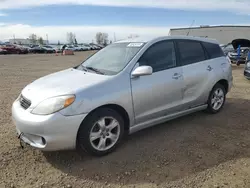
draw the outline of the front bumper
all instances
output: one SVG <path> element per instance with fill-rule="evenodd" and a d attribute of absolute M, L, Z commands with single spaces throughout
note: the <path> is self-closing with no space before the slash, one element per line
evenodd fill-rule
<path fill-rule="evenodd" d="M 78 115 L 72 116 L 64 116 L 59 112 L 49 115 L 37 115 L 31 114 L 28 110 L 24 110 L 20 105 L 19 101 L 14 101 L 12 108 L 12 119 L 16 127 L 17 132 L 21 140 L 27 144 L 38 149 L 46 151 L 54 151 L 61 150 L 74 149 L 76 145 L 77 132 L 81 123 L 87 114 Z"/>
<path fill-rule="evenodd" d="M 241 64 L 245 64 L 246 60 L 246 58 L 244 57 L 240 57 L 239 60 L 237 56 L 228 56 L 233 64 L 236 64 L 237 62 L 237 61 Z"/>

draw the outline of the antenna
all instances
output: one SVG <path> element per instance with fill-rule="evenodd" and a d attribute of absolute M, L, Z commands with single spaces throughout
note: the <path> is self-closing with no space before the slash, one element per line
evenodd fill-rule
<path fill-rule="evenodd" d="M 188 31 L 187 35 L 188 37 L 191 29 L 191 28 L 193 25 L 195 21 L 196 20 L 193 20 L 190 26 Z"/>

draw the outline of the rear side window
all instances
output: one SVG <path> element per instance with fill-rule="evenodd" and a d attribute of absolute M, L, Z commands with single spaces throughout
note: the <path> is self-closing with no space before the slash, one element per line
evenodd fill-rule
<path fill-rule="evenodd" d="M 194 41 L 177 41 L 177 43 L 180 55 L 180 60 L 183 66 L 195 63 L 206 60 L 205 52 L 204 51 L 202 46 L 200 42 Z"/>
<path fill-rule="evenodd" d="M 209 43 L 207 42 L 203 42 L 203 46 L 204 46 L 208 54 L 210 59 L 216 58 L 220 57 L 225 56 L 221 48 L 218 44 Z"/>

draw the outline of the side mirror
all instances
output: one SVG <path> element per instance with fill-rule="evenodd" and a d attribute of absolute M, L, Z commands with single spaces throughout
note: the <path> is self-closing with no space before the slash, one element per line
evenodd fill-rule
<path fill-rule="evenodd" d="M 135 77 L 143 76 L 147 75 L 151 75 L 153 72 L 153 70 L 151 66 L 141 66 L 137 67 L 132 73 L 132 76 Z"/>

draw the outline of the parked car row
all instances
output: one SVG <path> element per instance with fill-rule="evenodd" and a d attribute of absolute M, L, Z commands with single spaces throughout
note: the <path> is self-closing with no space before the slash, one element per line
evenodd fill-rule
<path fill-rule="evenodd" d="M 29 52 L 28 49 L 17 45 L 3 45 L 5 46 L 1 46 L 0 49 L 0 54 L 27 54 Z"/>
<path fill-rule="evenodd" d="M 61 52 L 62 50 L 63 45 L 60 46 L 56 45 L 22 45 L 10 44 L 6 44 L 4 45 L 0 45 L 0 55 L 13 54 L 19 54 L 38 53 L 52 53 Z M 93 44 L 70 45 L 66 45 L 66 49 L 74 51 L 82 51 L 95 50 L 99 50 L 103 48 L 103 46 L 95 44 L 91 43 Z"/>
<path fill-rule="evenodd" d="M 99 50 L 103 48 L 103 46 L 95 44 L 83 44 L 79 45 L 66 45 L 68 46 L 64 49 L 66 49 L 74 51 L 82 51 L 95 50 Z M 62 49 L 62 46 L 59 48 Z"/>

